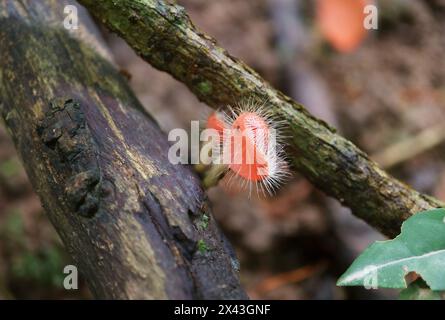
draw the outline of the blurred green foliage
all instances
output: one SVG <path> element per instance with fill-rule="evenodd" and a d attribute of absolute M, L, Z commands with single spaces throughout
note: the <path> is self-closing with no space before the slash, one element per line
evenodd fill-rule
<path fill-rule="evenodd" d="M 20 161 L 15 158 L 11 158 L 0 162 L 0 175 L 5 178 L 10 178 L 20 173 L 22 167 Z"/>
<path fill-rule="evenodd" d="M 13 276 L 19 279 L 23 279 L 28 281 L 32 281 L 44 286 L 48 285 L 60 288 L 62 288 L 63 280 L 63 275 L 62 271 L 65 264 L 63 256 L 59 249 L 54 246 L 42 249 L 37 252 L 26 251 L 15 260 L 13 261 L 12 270 Z"/>
<path fill-rule="evenodd" d="M 68 259 L 63 249 L 57 242 L 53 241 L 37 248 L 33 250 L 29 245 L 32 241 L 26 231 L 22 212 L 16 208 L 8 211 L 5 222 L 0 229 L 0 237 L 5 247 L 7 255 L 10 261 L 10 266 L 8 272 L 10 279 L 16 281 L 31 282 L 37 285 L 46 286 L 51 286 L 57 288 L 62 288 L 63 280 L 63 267 L 69 263 Z"/>

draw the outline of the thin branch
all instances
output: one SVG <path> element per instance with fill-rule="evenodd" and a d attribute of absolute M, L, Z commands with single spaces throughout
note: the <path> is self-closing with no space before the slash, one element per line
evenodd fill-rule
<path fill-rule="evenodd" d="M 249 98 L 267 101 L 270 109 L 278 119 L 284 121 L 291 137 L 287 141 L 289 146 L 288 151 L 295 169 L 301 172 L 318 187 L 352 209 L 353 213 L 389 236 L 393 236 L 399 233 L 401 223 L 411 215 L 426 209 L 445 206 L 442 202 L 417 192 L 380 169 L 368 156 L 349 141 L 339 135 L 325 123 L 309 114 L 304 107 L 275 89 L 255 72 L 222 48 L 217 46 L 216 41 L 197 30 L 182 7 L 157 0 L 80 0 L 94 16 L 119 35 L 144 59 L 156 68 L 167 72 L 187 85 L 192 92 L 202 101 L 215 108 L 231 105 Z"/>
<path fill-rule="evenodd" d="M 394 144 L 375 154 L 372 158 L 384 168 L 390 168 L 415 157 L 423 153 L 436 147 L 445 141 L 445 132 L 443 124 L 441 123 L 428 128 L 415 135 L 406 138 Z"/>

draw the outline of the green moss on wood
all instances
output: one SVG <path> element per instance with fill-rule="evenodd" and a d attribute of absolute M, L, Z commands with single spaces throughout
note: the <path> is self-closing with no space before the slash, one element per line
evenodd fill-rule
<path fill-rule="evenodd" d="M 205 241 L 203 239 L 199 239 L 201 240 L 198 240 L 197 244 L 198 250 L 201 254 L 206 254 L 204 253 L 208 252 L 209 248 Z"/>
<path fill-rule="evenodd" d="M 188 86 L 191 91 L 202 101 L 215 108 L 233 105 L 248 98 L 260 101 L 268 101 L 268 106 L 276 118 L 284 123 L 286 134 L 291 137 L 287 140 L 289 156 L 295 169 L 301 172 L 318 187 L 352 209 L 353 213 L 389 236 L 393 236 L 399 233 L 402 221 L 411 215 L 430 208 L 445 206 L 442 202 L 417 192 L 384 172 L 360 150 L 350 142 L 337 134 L 327 124 L 311 115 L 300 105 L 273 88 L 248 66 L 228 54 L 224 49 L 217 46 L 215 41 L 195 28 L 189 18 L 180 6 L 157 0 L 80 0 L 95 16 L 113 31 L 124 38 L 127 42 L 139 55 L 156 68 L 167 72 Z"/>
<path fill-rule="evenodd" d="M 83 25 L 84 31 L 68 33 L 62 26 L 64 1 L 48 0 L 24 0 L 0 3 L 0 95 L 1 115 L 24 161 L 25 169 L 50 218 L 93 292 L 98 298 L 181 299 L 207 298 L 211 299 L 246 298 L 231 264 L 231 253 L 222 244 L 223 238 L 212 221 L 205 230 L 197 230 L 189 216 L 199 216 L 206 201 L 197 179 L 188 167 L 170 165 L 167 158 L 169 144 L 166 137 L 153 120 L 143 109 L 120 74 L 102 52 L 104 48 L 95 36 L 95 30 Z M 201 256 L 196 249 L 197 239 L 204 239 L 209 246 L 218 249 Z M 138 22 L 138 10 L 133 10 L 131 20 L 114 21 L 117 27 L 122 28 Z M 91 20 L 79 10 L 81 24 Z"/>

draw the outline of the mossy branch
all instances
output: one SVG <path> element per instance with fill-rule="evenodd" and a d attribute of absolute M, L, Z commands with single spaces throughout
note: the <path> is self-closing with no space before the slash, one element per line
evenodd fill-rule
<path fill-rule="evenodd" d="M 250 68 L 217 45 L 214 39 L 197 30 L 182 7 L 159 0 L 79 0 L 94 16 L 119 35 L 144 59 L 156 68 L 167 72 L 183 83 L 202 101 L 213 107 L 218 108 L 252 98 L 262 101 L 267 100 L 269 107 L 277 118 L 285 122 L 291 137 L 288 141 L 289 151 L 294 168 L 303 174 L 318 187 L 352 209 L 353 213 L 388 236 L 393 236 L 399 233 L 402 222 L 411 215 L 423 210 L 445 206 L 441 201 L 415 191 L 379 168 L 366 154 L 349 141 L 339 135 L 325 123 L 309 114 L 304 107 L 275 89 Z"/>

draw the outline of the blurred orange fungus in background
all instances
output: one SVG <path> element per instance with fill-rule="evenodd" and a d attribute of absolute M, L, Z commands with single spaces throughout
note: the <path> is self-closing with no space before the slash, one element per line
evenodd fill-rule
<path fill-rule="evenodd" d="M 317 0 L 316 17 L 317 23 L 324 38 L 337 50 L 344 53 L 352 52 L 357 48 L 366 36 L 366 30 L 363 25 L 365 16 L 364 12 L 365 6 L 371 3 L 367 0 Z"/>

